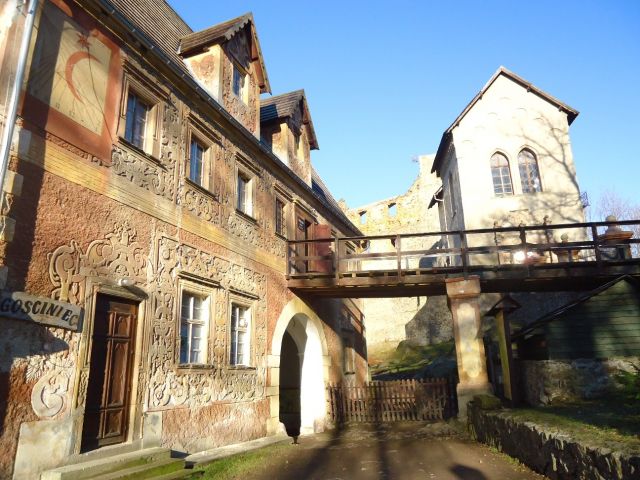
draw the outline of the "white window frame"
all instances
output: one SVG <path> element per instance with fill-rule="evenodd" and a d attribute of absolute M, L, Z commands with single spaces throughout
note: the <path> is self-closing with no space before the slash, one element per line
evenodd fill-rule
<path fill-rule="evenodd" d="M 238 164 L 236 169 L 235 186 L 235 205 L 237 211 L 253 219 L 256 219 L 255 210 L 255 174 L 243 165 Z M 241 178 L 244 184 L 244 191 L 240 192 L 240 184 Z M 242 194 L 242 203 L 240 202 Z"/>
<path fill-rule="evenodd" d="M 490 158 L 490 169 L 494 196 L 500 198 L 511 196 L 515 195 L 513 179 L 511 173 L 511 163 L 507 155 L 500 151 L 495 151 Z M 500 165 L 494 166 L 494 157 L 506 161 L 506 165 Z M 505 191 L 506 186 L 510 187 L 510 191 Z M 505 183 L 504 179 L 508 179 L 508 183 Z M 498 185 L 495 180 L 500 180 Z M 498 176 L 494 175 L 497 171 Z M 495 191 L 499 188 L 500 192 Z"/>
<path fill-rule="evenodd" d="M 343 371 L 345 375 L 352 375 L 356 373 L 356 365 L 355 344 L 354 333 L 351 331 L 343 331 L 342 340 L 342 355 Z"/>
<path fill-rule="evenodd" d="M 208 362 L 208 355 L 211 327 L 213 316 L 213 306 L 214 302 L 213 295 L 214 291 L 212 288 L 190 281 L 180 280 L 179 287 L 178 323 L 179 341 L 179 345 L 177 351 L 177 362 L 179 366 L 206 365 Z M 192 343 L 195 337 L 192 334 L 194 326 L 200 326 L 201 330 L 199 350 L 201 358 L 193 359 L 191 355 L 193 350 Z M 202 301 L 201 311 L 205 314 L 200 318 L 193 318 L 193 309 L 194 305 L 191 300 L 199 297 Z M 187 355 L 186 359 L 182 356 L 185 337 L 187 340 L 186 349 Z M 185 297 L 190 297 L 190 301 L 190 305 L 185 305 Z M 183 336 L 183 324 L 185 324 L 187 329 L 187 334 Z M 185 317 L 185 307 L 188 311 L 188 316 Z"/>
<path fill-rule="evenodd" d="M 185 171 L 185 176 L 191 183 L 211 192 L 214 188 L 212 177 L 213 166 L 212 153 L 214 142 L 196 130 L 191 127 L 188 139 L 188 150 L 189 154 L 187 159 Z M 199 179 L 193 178 L 192 165 L 193 167 L 193 147 L 194 143 L 198 144 L 202 149 L 201 170 Z"/>
<path fill-rule="evenodd" d="M 230 297 L 229 312 L 229 365 L 232 367 L 251 367 L 252 363 L 253 324 L 253 312 L 252 303 L 240 297 L 234 295 Z M 237 317 L 238 319 L 242 318 L 246 323 L 240 328 L 234 325 L 234 318 L 237 311 L 238 314 L 243 313 L 243 317 Z M 240 356 L 237 347 L 241 333 L 243 337 L 243 348 Z"/>
<path fill-rule="evenodd" d="M 162 98 L 165 98 L 165 92 L 160 89 L 153 87 L 140 79 L 138 74 L 131 70 L 131 67 L 125 64 L 125 76 L 121 100 L 120 111 L 120 119 L 118 129 L 118 135 L 126 144 L 130 145 L 155 158 L 159 158 L 160 154 L 160 144 L 159 140 L 162 122 Z M 141 145 L 136 144 L 127 138 L 127 116 L 129 99 L 130 95 L 134 96 L 142 103 L 148 107 L 145 124 L 143 137 L 143 141 Z"/>
<path fill-rule="evenodd" d="M 249 87 L 249 75 L 247 71 L 236 63 L 237 62 L 232 62 L 231 89 L 232 92 L 235 97 L 241 100 L 243 104 L 248 105 L 249 101 L 248 97 Z M 241 80 L 239 92 L 236 92 L 236 80 L 237 77 Z"/>

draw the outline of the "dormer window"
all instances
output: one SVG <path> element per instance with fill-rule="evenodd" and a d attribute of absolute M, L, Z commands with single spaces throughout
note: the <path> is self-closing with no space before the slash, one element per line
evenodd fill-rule
<path fill-rule="evenodd" d="M 244 70 L 236 64 L 234 62 L 233 66 L 232 89 L 234 95 L 236 95 L 243 103 L 248 104 L 248 76 Z"/>

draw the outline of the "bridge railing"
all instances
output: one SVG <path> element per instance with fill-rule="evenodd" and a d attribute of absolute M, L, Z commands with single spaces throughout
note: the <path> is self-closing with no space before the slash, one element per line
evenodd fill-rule
<path fill-rule="evenodd" d="M 333 276 L 337 278 L 362 274 L 377 275 L 396 275 L 462 272 L 466 273 L 489 268 L 501 269 L 565 267 L 588 265 L 600 267 L 640 262 L 640 220 L 525 226 L 406 234 L 324 238 L 309 240 L 292 240 L 288 242 L 287 257 L 289 276 Z"/>

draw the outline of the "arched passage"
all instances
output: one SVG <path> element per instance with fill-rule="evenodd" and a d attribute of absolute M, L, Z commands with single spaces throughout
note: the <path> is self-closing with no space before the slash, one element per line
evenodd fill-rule
<path fill-rule="evenodd" d="M 273 433 L 278 430 L 279 423 L 284 423 L 289 435 L 313 433 L 324 430 L 326 411 L 325 386 L 328 379 L 328 369 L 330 362 L 321 320 L 317 316 L 306 304 L 296 297 L 283 310 L 275 328 L 270 357 L 270 396 L 271 416 L 269 430 Z"/>

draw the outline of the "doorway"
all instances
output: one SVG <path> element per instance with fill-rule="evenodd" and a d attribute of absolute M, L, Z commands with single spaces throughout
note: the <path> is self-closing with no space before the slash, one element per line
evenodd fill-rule
<path fill-rule="evenodd" d="M 280 360 L 279 395 L 280 396 L 279 413 L 280 422 L 284 424 L 286 431 L 289 436 L 297 437 L 300 433 L 301 419 L 300 389 L 301 383 L 301 357 L 296 343 L 289 332 L 285 331 L 282 341 Z"/>
<path fill-rule="evenodd" d="M 82 437 L 82 452 L 104 446 L 125 442 L 128 434 L 130 401 L 138 303 L 134 301 L 98 294 L 96 299 L 89 372 Z"/>

